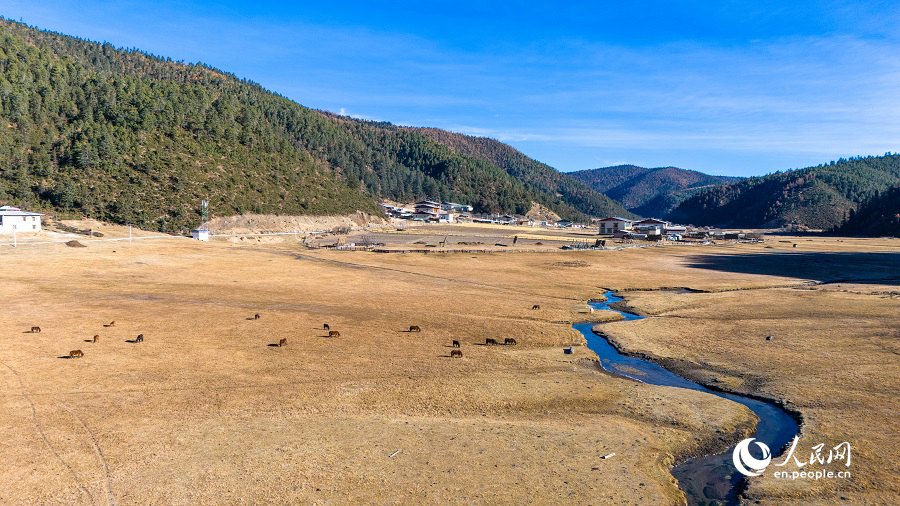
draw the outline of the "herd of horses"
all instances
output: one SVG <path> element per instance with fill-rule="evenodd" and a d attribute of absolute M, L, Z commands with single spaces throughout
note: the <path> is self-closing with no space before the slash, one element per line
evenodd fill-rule
<path fill-rule="evenodd" d="M 450 358 L 462 358 L 464 353 L 460 350 L 461 344 L 459 340 L 452 340 L 451 347 L 454 348 L 450 353 Z M 340 331 L 332 330 L 329 323 L 323 323 L 322 329 L 328 332 L 327 337 L 341 337 Z M 80 358 L 84 357 L 84 352 L 79 349 L 69 351 L 68 358 Z M 406 332 L 413 333 L 422 333 L 421 327 L 417 325 L 410 325 Z M 486 338 L 484 345 L 494 346 L 500 344 L 497 339 L 491 338 Z M 129 343 L 140 343 L 144 342 L 144 334 L 139 334 L 132 340 L 128 340 Z M 281 338 L 277 344 L 269 346 L 283 347 L 287 346 L 288 342 L 286 338 Z M 502 345 L 516 345 L 517 341 L 513 338 L 505 338 Z M 259 313 L 255 313 L 252 317 L 246 318 L 249 320 L 260 320 L 263 316 Z M 92 339 L 84 341 L 98 344 L 100 336 L 95 334 Z M 42 329 L 38 326 L 33 326 L 30 330 L 31 333 L 41 333 Z M 115 326 L 115 320 L 102 326 L 107 328 Z M 541 306 L 536 304 L 532 306 L 532 310 L 539 310 Z"/>

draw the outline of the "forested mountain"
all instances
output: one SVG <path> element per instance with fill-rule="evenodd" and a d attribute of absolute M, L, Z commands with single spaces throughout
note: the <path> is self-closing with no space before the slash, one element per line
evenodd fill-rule
<path fill-rule="evenodd" d="M 633 216 L 618 203 L 567 173 L 562 173 L 551 167 L 525 155 L 511 146 L 493 139 L 482 137 L 477 137 L 430 128 L 416 128 L 415 130 L 463 155 L 475 158 L 499 167 L 534 191 L 551 195 L 555 210 L 569 208 L 594 216 L 605 216 L 614 215 Z"/>
<path fill-rule="evenodd" d="M 878 236 L 887 236 L 900 237 L 900 186 L 894 186 L 870 199 L 861 205 L 858 210 L 849 212 L 849 220 L 835 230 L 838 234 L 847 235 Z"/>
<path fill-rule="evenodd" d="M 709 175 L 701 172 L 673 167 L 646 168 L 633 165 L 621 165 L 573 172 L 569 174 L 587 184 L 593 189 L 621 202 L 627 209 L 639 215 L 646 216 L 666 217 L 678 204 L 707 186 L 734 182 L 741 178 Z"/>
<path fill-rule="evenodd" d="M 326 214 L 376 209 L 374 198 L 383 197 L 404 201 L 428 197 L 469 203 L 479 211 L 525 213 L 535 201 L 569 219 L 584 219 L 587 214 L 615 212 L 621 208 L 534 160 L 483 156 L 440 142 L 424 131 L 342 117 L 306 108 L 252 83 L 201 64 L 184 64 L 142 53 L 39 30 L 0 19 L 0 152 L 0 202 L 78 213 L 101 219 L 169 231 L 183 230 L 198 223 L 197 209 L 200 198 L 209 198 L 212 215 L 241 213 Z"/>
<path fill-rule="evenodd" d="M 685 223 L 749 228 L 776 227 L 792 224 L 818 229 L 831 229 L 842 224 L 859 205 L 900 182 L 900 154 L 889 154 L 884 156 L 843 159 L 825 165 L 749 178 L 733 184 L 710 187 L 681 203 L 670 215 L 671 219 Z"/>

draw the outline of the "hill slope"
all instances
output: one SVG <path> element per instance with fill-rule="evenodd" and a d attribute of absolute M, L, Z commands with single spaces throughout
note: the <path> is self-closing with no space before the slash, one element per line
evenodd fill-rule
<path fill-rule="evenodd" d="M 567 173 L 562 173 L 547 165 L 525 155 L 511 146 L 490 138 L 470 136 L 431 128 L 419 128 L 415 130 L 463 155 L 473 157 L 499 167 L 534 191 L 551 195 L 551 201 L 556 209 L 573 208 L 583 213 L 595 216 L 605 216 L 617 214 L 631 216 L 620 203 L 613 200 Z"/>
<path fill-rule="evenodd" d="M 776 173 L 761 177 L 750 178 L 734 184 L 711 187 L 682 202 L 670 215 L 673 220 L 698 225 L 711 225 L 752 228 L 777 227 L 793 223 L 816 229 L 830 229 L 841 225 L 857 206 L 900 181 L 900 154 L 877 157 L 855 158 L 804 169 Z"/>
<path fill-rule="evenodd" d="M 169 231 L 182 230 L 198 223 L 196 208 L 201 198 L 209 198 L 213 216 L 245 212 L 295 214 L 333 214 L 359 210 L 374 211 L 376 196 L 405 201 L 428 197 L 466 202 L 485 212 L 526 212 L 537 202 L 570 219 L 621 209 L 604 198 L 578 189 L 566 192 L 550 167 L 521 172 L 444 144 L 418 130 L 336 116 L 306 108 L 256 85 L 203 65 L 190 65 L 36 29 L 0 19 L 0 116 L 5 127 L 0 142 L 0 201 L 46 209 L 67 210 L 110 221 Z"/>
<path fill-rule="evenodd" d="M 894 186 L 870 199 L 861 205 L 857 211 L 850 211 L 848 220 L 836 230 L 837 233 L 847 235 L 878 236 L 889 236 L 900 237 L 900 186 Z"/>
<path fill-rule="evenodd" d="M 620 202 L 629 210 L 640 215 L 664 217 L 681 202 L 705 187 L 712 185 L 735 182 L 741 178 L 710 175 L 696 171 L 672 167 L 646 168 L 633 165 L 621 165 L 609 167 L 572 172 L 568 174 L 588 184 L 592 188 Z"/>

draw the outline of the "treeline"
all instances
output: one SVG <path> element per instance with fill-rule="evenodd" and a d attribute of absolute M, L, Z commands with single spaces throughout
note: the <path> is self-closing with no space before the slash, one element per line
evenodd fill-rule
<path fill-rule="evenodd" d="M 571 217 L 581 213 L 593 216 L 608 216 L 613 215 L 634 216 L 623 208 L 621 204 L 597 191 L 567 173 L 562 173 L 551 167 L 525 155 L 511 146 L 491 138 L 477 137 L 430 128 L 417 128 L 412 130 L 421 133 L 461 154 L 479 159 L 503 169 L 511 176 L 524 183 L 526 187 L 535 192 L 548 195 L 554 210 L 565 217 Z"/>
<path fill-rule="evenodd" d="M 136 51 L 124 52 L 102 45 L 29 29 L 16 23 L 2 22 L 0 26 L 0 112 L 3 134 L 0 138 L 0 200 L 34 208 L 73 212 L 100 219 L 166 231 L 182 231 L 199 223 L 199 199 L 208 198 L 215 215 L 248 212 L 298 214 L 328 214 L 377 209 L 371 197 L 337 179 L 329 167 L 295 145 L 256 106 L 262 90 L 198 65 L 183 65 L 152 58 Z"/>
<path fill-rule="evenodd" d="M 900 186 L 894 186 L 882 193 L 877 194 L 855 210 L 850 210 L 848 220 L 842 225 L 834 230 L 837 234 L 844 235 L 877 236 L 887 236 L 900 237 Z"/>
<path fill-rule="evenodd" d="M 483 212 L 525 213 L 535 201 L 570 219 L 583 219 L 589 214 L 602 214 L 616 205 L 573 184 L 551 168 L 527 160 L 500 166 L 501 161 L 448 146 L 423 132 L 384 123 L 361 121 L 308 109 L 252 83 L 203 65 L 178 63 L 135 50 L 124 50 L 0 20 L 0 119 L 4 120 L 0 143 L 0 200 L 30 207 L 74 212 L 101 219 L 169 231 L 183 230 L 198 224 L 198 200 L 208 198 L 214 216 L 246 212 L 294 214 L 336 214 L 357 210 L 374 211 L 377 196 L 403 201 L 431 198 L 466 202 Z"/>
<path fill-rule="evenodd" d="M 832 229 L 844 223 L 861 204 L 900 181 L 900 154 L 888 154 L 878 157 L 862 157 L 843 159 L 819 166 L 750 178 L 734 184 L 710 187 L 682 202 L 670 215 L 673 220 L 698 225 L 741 227 L 777 227 L 794 224 L 816 229 Z"/>

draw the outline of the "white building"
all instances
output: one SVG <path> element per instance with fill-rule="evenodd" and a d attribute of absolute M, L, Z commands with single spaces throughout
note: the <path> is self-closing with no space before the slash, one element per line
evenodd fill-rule
<path fill-rule="evenodd" d="M 604 235 L 610 235 L 630 229 L 633 221 L 620 217 L 610 217 L 599 220 L 600 225 L 599 234 Z"/>
<path fill-rule="evenodd" d="M 206 242 L 209 241 L 209 230 L 204 228 L 199 229 L 194 229 L 190 232 L 193 239 Z"/>
<path fill-rule="evenodd" d="M 32 212 L 24 211 L 18 208 L 10 206 L 0 206 L 0 234 L 25 233 L 40 232 L 42 229 L 42 214 Z"/>

